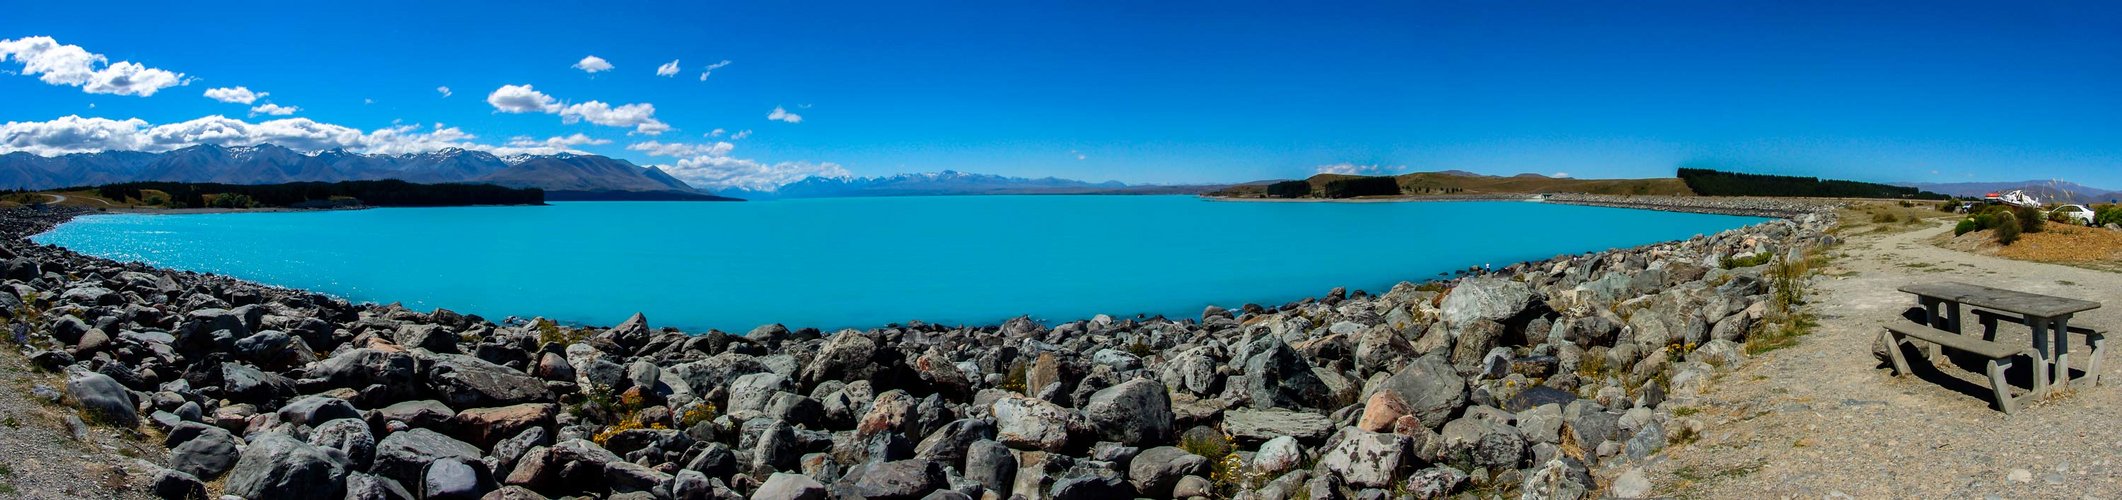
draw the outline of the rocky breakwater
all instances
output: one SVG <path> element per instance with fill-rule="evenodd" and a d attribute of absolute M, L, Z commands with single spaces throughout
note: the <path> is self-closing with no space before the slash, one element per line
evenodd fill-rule
<path fill-rule="evenodd" d="M 1443 283 L 1402 284 L 1383 294 L 1342 291 L 1277 307 L 1209 308 L 1196 320 L 1094 318 L 1046 326 L 1025 318 L 979 329 L 913 324 L 829 333 L 770 325 L 741 334 L 656 329 L 641 315 L 606 329 L 363 304 L 224 278 L 92 258 L 23 240 L 66 215 L 15 210 L 0 218 L 0 301 L 15 347 L 41 368 L 66 374 L 69 399 L 114 427 L 156 427 L 169 451 L 155 491 L 169 498 L 216 494 L 253 498 L 841 498 L 1435 498 L 1473 490 L 1547 498 L 1596 497 L 1616 469 L 1655 453 L 1700 425 L 1671 411 L 1701 391 L 1715 369 L 1740 360 L 1743 342 L 1772 319 L 1765 266 L 1723 269 L 1725 258 L 1762 252 L 1794 253 L 1826 243 L 1824 216 L 1810 215 L 1677 242 L 1534 262 Z"/>
<path fill-rule="evenodd" d="M 1755 197 L 1669 196 L 1632 196 L 1567 193 L 1545 194 L 1544 201 L 1556 203 L 1623 208 L 1634 208 L 1681 212 L 1785 218 L 1793 218 L 1809 214 L 1829 211 L 1843 206 L 1844 202 L 1828 199 Z"/>

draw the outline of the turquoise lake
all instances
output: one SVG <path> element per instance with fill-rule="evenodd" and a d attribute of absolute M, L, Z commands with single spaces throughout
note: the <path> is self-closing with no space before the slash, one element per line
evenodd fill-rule
<path fill-rule="evenodd" d="M 870 327 L 911 320 L 950 324 L 991 324 L 1019 315 L 1064 322 L 1097 314 L 1196 317 L 1206 305 L 1278 304 L 1323 293 L 1335 286 L 1382 292 L 1398 282 L 1434 279 L 1442 272 L 1681 239 L 1756 223 L 1765 219 L 1521 202 L 1285 203 L 1212 201 L 1189 196 L 960 196 L 820 199 L 732 203 L 666 202 L 569 202 L 537 207 L 402 208 L 311 212 L 85 216 L 32 239 L 112 259 L 225 275 L 364 301 L 476 313 L 495 320 L 512 315 L 609 326 L 642 311 L 653 325 L 742 332 L 766 322 L 817 328 Z"/>

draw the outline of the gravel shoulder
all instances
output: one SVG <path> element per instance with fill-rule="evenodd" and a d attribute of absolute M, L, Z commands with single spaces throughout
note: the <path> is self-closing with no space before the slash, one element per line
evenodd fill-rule
<path fill-rule="evenodd" d="M 1938 498 L 1995 495 L 2007 498 L 2112 497 L 2122 493 L 2122 433 L 2113 432 L 2114 408 L 2122 404 L 2122 393 L 2112 385 L 2073 386 L 2073 393 L 2033 402 L 2012 417 L 1991 408 L 1974 373 L 1948 365 L 1930 375 L 1893 378 L 1872 347 L 1881 328 L 1914 306 L 1914 299 L 1895 288 L 1913 282 L 1953 280 L 2105 302 L 2107 307 L 2078 315 L 2072 324 L 2111 332 L 2122 330 L 2122 274 L 1986 256 L 1940 248 L 1929 241 L 1951 229 L 1949 223 L 1909 232 L 1857 235 L 1835 251 L 1839 256 L 1814 284 L 1811 302 L 1821 324 L 1796 346 L 1765 353 L 1720 378 L 1699 400 L 1699 416 L 1711 424 L 1697 442 L 1669 450 L 1667 457 L 1644 466 L 1659 495 L 1713 498 Z M 1999 342 L 2030 342 L 2024 327 L 2005 326 Z M 2079 367 L 2090 351 L 2075 337 L 2072 362 Z M 2116 359 L 2103 366 L 2103 376 L 2114 380 Z M 1922 375 L 1922 361 L 1910 360 Z"/>
<path fill-rule="evenodd" d="M 162 452 L 160 445 L 139 437 L 123 436 L 117 431 L 91 425 L 84 426 L 86 440 L 76 439 L 69 417 L 77 418 L 73 407 L 44 401 L 34 394 L 39 385 L 64 393 L 64 379 L 54 374 L 34 370 L 20 354 L 0 351 L 0 374 L 5 374 L 5 385 L 0 387 L 0 472 L 0 498 L 53 499 L 119 499 L 154 498 L 147 493 L 154 469 L 149 463 L 128 456 L 160 461 Z"/>

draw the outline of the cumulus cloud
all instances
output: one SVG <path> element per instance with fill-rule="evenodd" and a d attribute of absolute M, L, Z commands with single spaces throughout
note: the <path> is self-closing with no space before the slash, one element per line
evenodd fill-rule
<path fill-rule="evenodd" d="M 777 106 L 768 114 L 767 119 L 775 121 L 781 121 L 789 123 L 800 123 L 804 117 L 798 114 L 787 112 L 782 106 Z"/>
<path fill-rule="evenodd" d="M 752 130 L 747 129 L 735 133 L 730 136 L 731 140 L 741 140 L 747 138 L 752 134 Z"/>
<path fill-rule="evenodd" d="M 529 85 L 504 85 L 488 95 L 487 102 L 498 111 L 509 113 L 524 113 L 529 112 L 558 113 L 562 107 L 558 100 L 551 96 L 535 90 Z"/>
<path fill-rule="evenodd" d="M 658 165 L 666 172 L 679 179 L 697 187 L 712 189 L 740 188 L 758 191 L 773 191 L 784 185 L 811 177 L 843 178 L 851 176 L 850 172 L 836 163 L 788 162 L 769 163 L 727 156 L 700 156 L 681 160 L 675 165 Z"/>
<path fill-rule="evenodd" d="M 679 60 L 674 59 L 673 61 L 659 66 L 656 71 L 657 76 L 671 77 L 677 75 L 679 72 Z"/>
<path fill-rule="evenodd" d="M 1406 168 L 1402 166 L 1361 165 L 1345 163 L 1341 163 L 1318 166 L 1315 173 L 1328 174 L 1355 175 L 1379 175 L 1400 172 Z"/>
<path fill-rule="evenodd" d="M 452 96 L 453 94 L 452 90 L 447 86 L 438 86 L 436 90 L 442 97 L 446 98 Z"/>
<path fill-rule="evenodd" d="M 261 115 L 282 116 L 291 115 L 299 111 L 299 107 L 289 106 L 283 106 L 271 103 L 267 103 L 250 108 L 252 115 Z"/>
<path fill-rule="evenodd" d="M 627 150 L 644 152 L 652 156 L 668 157 L 717 156 L 725 156 L 734 150 L 734 144 L 727 142 L 716 142 L 699 144 L 677 143 L 665 143 L 651 140 L 628 145 Z"/>
<path fill-rule="evenodd" d="M 190 83 L 183 74 L 155 68 L 128 61 L 109 63 L 107 56 L 89 52 L 79 46 L 61 44 L 47 35 L 0 40 L 0 62 L 11 61 L 23 65 L 17 73 L 27 76 L 36 76 L 47 84 L 79 87 L 86 93 L 149 96 L 162 89 Z"/>
<path fill-rule="evenodd" d="M 570 67 L 578 69 L 590 74 L 611 70 L 614 67 L 606 60 L 591 54 Z"/>
<path fill-rule="evenodd" d="M 207 97 L 225 103 L 238 103 L 248 105 L 260 98 L 267 96 L 267 92 L 254 92 L 242 86 L 235 87 L 209 88 L 203 93 Z"/>
<path fill-rule="evenodd" d="M 670 126 L 654 117 L 655 109 L 651 103 L 634 103 L 615 106 L 599 101 L 592 100 L 577 104 L 567 104 L 551 96 L 535 90 L 529 85 L 504 85 L 489 95 L 487 100 L 498 112 L 517 113 L 537 112 L 560 115 L 564 123 L 570 124 L 585 121 L 596 125 L 635 128 L 632 133 L 657 135 L 670 130 Z"/>
<path fill-rule="evenodd" d="M 399 154 L 425 152 L 448 148 L 480 149 L 503 154 L 509 149 L 470 142 L 476 137 L 457 128 L 436 124 L 429 128 L 412 125 L 393 126 L 364 133 L 360 129 L 301 118 L 278 119 L 254 122 L 217 115 L 213 115 L 180 122 L 156 125 L 137 118 L 122 120 L 68 116 L 44 122 L 8 122 L 0 125 L 0 154 L 19 151 L 45 156 L 118 150 L 160 152 L 206 144 L 231 147 L 273 144 L 303 151 L 338 149 L 381 154 Z"/>
<path fill-rule="evenodd" d="M 722 128 L 716 128 L 711 131 L 703 135 L 703 137 L 710 137 L 708 138 L 720 137 L 726 133 L 726 130 Z"/>
<path fill-rule="evenodd" d="M 618 127 L 634 127 L 634 133 L 656 135 L 668 131 L 670 127 L 653 116 L 655 111 L 653 105 L 646 103 L 624 104 L 616 107 L 600 101 L 593 100 L 578 104 L 567 105 L 559 111 L 564 123 L 574 123 L 578 121 L 586 121 L 598 125 Z"/>
<path fill-rule="evenodd" d="M 721 60 L 720 62 L 707 66 L 699 76 L 699 80 L 704 82 L 709 78 L 714 70 L 721 68 L 730 64 L 732 62 L 728 60 Z"/>
<path fill-rule="evenodd" d="M 547 155 L 561 153 L 585 153 L 575 148 L 584 145 L 600 145 L 612 143 L 607 139 L 593 138 L 581 133 L 565 136 L 556 136 L 540 139 L 527 136 L 518 136 L 510 139 L 504 146 L 490 149 L 495 154 L 504 156 L 518 154 Z"/>
<path fill-rule="evenodd" d="M 1558 172 L 1560 171 L 1550 174 L 1550 177 L 1561 178 L 1571 178 L 1571 174 L 1567 172 Z"/>

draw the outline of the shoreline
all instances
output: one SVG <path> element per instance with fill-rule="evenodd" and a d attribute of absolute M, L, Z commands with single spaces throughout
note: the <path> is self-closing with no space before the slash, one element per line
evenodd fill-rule
<path fill-rule="evenodd" d="M 1441 491 L 1555 486 L 1590 491 L 1672 428 L 1693 426 L 1666 401 L 1692 401 L 1689 389 L 1739 353 L 1748 333 L 1778 320 L 1765 311 L 1768 266 L 1718 269 L 1720 259 L 1756 253 L 1791 254 L 1831 243 L 1832 212 L 1793 216 L 1688 239 L 1532 261 L 1373 293 L 1338 290 L 1276 306 L 1207 307 L 1198 318 L 1091 318 L 1045 324 L 1021 317 L 990 325 L 958 327 L 921 323 L 827 332 L 767 325 L 742 334 L 655 329 L 639 314 L 616 326 L 579 328 L 364 303 L 226 277 L 100 259 L 26 239 L 89 210 L 54 213 L 21 209 L 0 214 L 1 299 L 37 306 L 20 348 L 31 363 L 68 376 L 74 399 L 117 426 L 151 425 L 188 437 L 171 443 L 171 467 L 194 463 L 199 438 L 247 445 L 242 461 L 189 474 L 175 469 L 147 471 L 161 489 L 226 484 L 223 494 L 271 496 L 285 491 L 255 481 L 303 466 L 272 450 L 332 448 L 355 460 L 311 488 L 335 491 L 383 481 L 417 485 L 435 467 L 467 467 L 492 481 L 470 487 L 522 496 L 642 492 L 738 499 L 780 486 L 847 495 L 914 497 L 944 489 L 1060 496 L 1168 498 L 1183 475 L 1207 482 L 1206 463 L 1235 459 L 1263 481 L 1228 487 L 1275 499 L 1318 488 L 1377 493 L 1420 478 L 1448 478 Z M 319 437 L 359 435 L 372 447 L 351 449 Z M 1181 442 L 1224 440 L 1228 457 Z M 1577 451 L 1565 450 L 1555 433 L 1565 422 Z M 1195 464 L 1162 476 L 1148 464 Z M 1391 450 L 1399 460 L 1358 459 Z"/>
<path fill-rule="evenodd" d="M 1570 193 L 1525 194 L 1499 193 L 1493 194 L 1407 195 L 1335 199 L 1317 198 L 1248 198 L 1199 195 L 1204 199 L 1212 201 L 1245 202 L 1350 203 L 1450 202 L 1461 201 L 1518 201 L 1694 213 L 1781 218 L 1790 218 L 1809 213 L 1831 210 L 1843 204 L 1842 200 L 1803 198 L 1735 197 L 1621 195 L 1605 195 Z"/>

